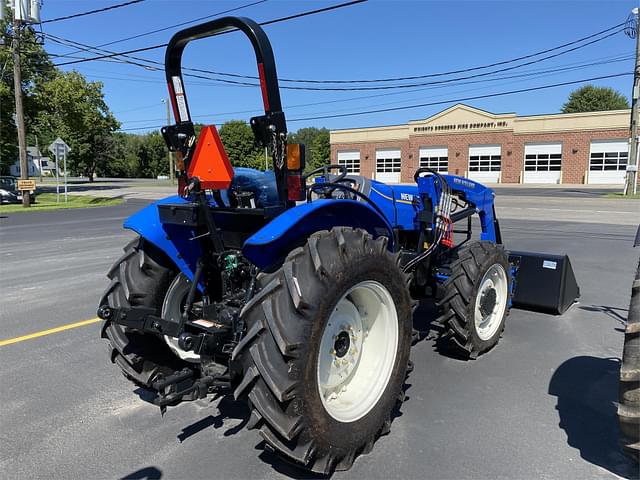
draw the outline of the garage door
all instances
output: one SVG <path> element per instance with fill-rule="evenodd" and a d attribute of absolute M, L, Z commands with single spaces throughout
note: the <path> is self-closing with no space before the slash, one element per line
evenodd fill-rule
<path fill-rule="evenodd" d="M 624 184 L 628 154 L 628 142 L 625 138 L 620 140 L 594 141 L 591 142 L 588 181 L 589 184 Z"/>
<path fill-rule="evenodd" d="M 399 183 L 401 176 L 401 151 L 398 149 L 376 149 L 376 180 L 388 183 Z"/>
<path fill-rule="evenodd" d="M 448 173 L 448 147 L 421 147 L 419 150 L 419 163 L 420 167 L 430 168 L 440 173 L 444 174 Z"/>
<path fill-rule="evenodd" d="M 523 183 L 533 183 L 556 184 L 560 183 L 562 163 L 562 143 L 546 143 L 544 144 L 525 144 L 524 176 Z"/>
<path fill-rule="evenodd" d="M 337 160 L 338 164 L 346 167 L 348 174 L 360 174 L 360 152 L 357 150 L 351 150 L 349 151 L 337 151 Z"/>
<path fill-rule="evenodd" d="M 468 177 L 473 180 L 483 183 L 498 183 L 500 178 L 501 166 L 501 145 L 469 145 L 469 156 Z"/>

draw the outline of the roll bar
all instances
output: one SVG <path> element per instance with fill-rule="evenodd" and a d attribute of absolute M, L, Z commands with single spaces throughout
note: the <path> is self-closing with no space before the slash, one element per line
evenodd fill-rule
<path fill-rule="evenodd" d="M 282 108 L 275 62 L 270 41 L 262 28 L 253 20 L 243 17 L 224 17 L 179 31 L 172 37 L 167 46 L 165 54 L 165 72 L 175 121 L 174 125 L 162 128 L 162 133 L 170 149 L 182 153 L 186 171 L 195 142 L 195 132 L 188 105 L 182 74 L 182 56 L 185 48 L 189 42 L 217 35 L 238 29 L 247 36 L 251 43 L 255 53 L 265 114 L 251 118 L 250 123 L 257 142 L 260 146 L 271 146 L 280 199 L 287 199 L 286 170 L 286 138 L 287 130 L 285 117 Z"/>

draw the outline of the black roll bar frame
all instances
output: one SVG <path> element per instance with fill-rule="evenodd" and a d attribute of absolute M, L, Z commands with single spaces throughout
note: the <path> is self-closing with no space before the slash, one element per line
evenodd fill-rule
<path fill-rule="evenodd" d="M 189 42 L 218 35 L 236 30 L 240 31 L 247 36 L 251 43 L 255 53 L 265 114 L 251 118 L 250 122 L 257 144 L 264 147 L 271 147 L 274 168 L 279 196 L 283 205 L 287 205 L 287 186 L 286 139 L 287 133 L 286 120 L 282 108 L 275 62 L 270 41 L 262 28 L 254 21 L 245 17 L 233 17 L 229 16 L 214 20 L 179 31 L 172 37 L 167 46 L 165 54 L 165 74 L 175 121 L 174 125 L 163 127 L 161 131 L 170 150 L 180 152 L 184 160 L 184 169 L 181 173 L 186 174 L 195 142 L 195 132 L 188 105 L 182 74 L 182 56 L 185 48 Z"/>

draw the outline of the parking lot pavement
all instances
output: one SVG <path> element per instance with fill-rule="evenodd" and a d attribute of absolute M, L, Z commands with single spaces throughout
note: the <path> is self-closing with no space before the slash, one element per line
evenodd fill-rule
<path fill-rule="evenodd" d="M 454 360 L 438 350 L 425 306 L 417 311 L 416 321 L 428 335 L 411 350 L 415 368 L 408 380 L 407 399 L 389 434 L 379 440 L 370 455 L 360 458 L 349 472 L 335 474 L 336 479 L 405 478 L 461 479 L 466 478 L 637 478 L 639 472 L 618 452 L 615 410 L 620 353 L 632 277 L 639 252 L 630 247 L 636 229 L 623 213 L 628 208 L 616 202 L 597 206 L 604 212 L 590 217 L 582 199 L 564 199 L 559 207 L 549 198 L 537 197 L 535 208 L 562 208 L 564 217 L 532 218 L 519 209 L 528 205 L 498 203 L 503 235 L 507 248 L 569 254 L 582 292 L 581 301 L 561 317 L 513 309 L 500 344 L 490 353 L 471 363 Z M 107 359 L 105 344 L 100 338 L 97 323 L 0 347 L 0 469 L 3 478 L 238 478 L 300 478 L 303 474 L 262 451 L 258 435 L 242 428 L 247 419 L 247 409 L 226 399 L 191 402 L 168 410 L 164 417 L 145 400 L 145 393 L 130 385 Z M 121 220 L 145 203 L 129 201 L 120 206 L 62 212 L 19 214 L 0 219 L 0 340 L 91 318 L 106 282 L 104 275 L 132 234 L 120 230 Z"/>

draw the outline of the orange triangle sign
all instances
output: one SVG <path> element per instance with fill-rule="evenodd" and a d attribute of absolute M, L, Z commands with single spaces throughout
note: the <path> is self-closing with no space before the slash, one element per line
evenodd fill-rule
<path fill-rule="evenodd" d="M 187 173 L 189 177 L 198 177 L 202 188 L 205 189 L 229 189 L 234 173 L 233 169 L 220 139 L 219 135 L 215 126 L 211 125 L 202 128 L 194 154 L 189 165 Z"/>

